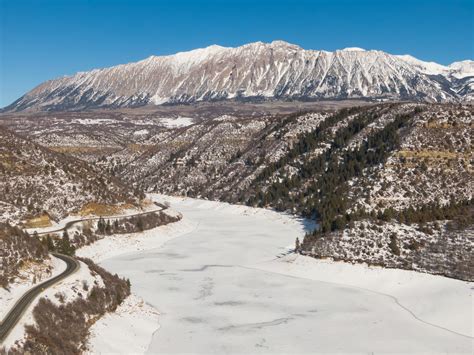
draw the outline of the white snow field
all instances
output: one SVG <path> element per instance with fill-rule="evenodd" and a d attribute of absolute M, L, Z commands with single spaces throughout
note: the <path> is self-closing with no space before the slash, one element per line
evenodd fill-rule
<path fill-rule="evenodd" d="M 146 303 L 138 297 L 132 294 L 112 313 L 108 313 L 94 323 L 90 330 L 91 335 L 89 339 L 88 348 L 88 354 L 142 354 L 147 350 L 148 344 L 153 333 L 159 329 L 159 314 L 156 309 Z"/>
<path fill-rule="evenodd" d="M 472 324 L 473 315 L 472 298 L 473 284 L 442 277 L 397 270 L 391 270 L 317 260 L 289 255 L 279 258 L 294 242 L 296 237 L 302 238 L 304 234 L 304 223 L 289 216 L 270 211 L 207 201 L 156 196 L 157 199 L 170 201 L 172 208 L 182 213 L 190 231 L 178 235 L 154 249 L 129 252 L 123 247 L 121 256 L 111 249 L 110 259 L 101 254 L 102 266 L 131 280 L 133 293 L 158 310 L 160 314 L 157 319 L 160 324 L 148 324 L 148 344 L 117 348 L 113 346 L 117 339 L 127 337 L 128 332 L 115 331 L 112 337 L 102 325 L 95 327 L 91 341 L 94 353 L 118 352 L 175 353 L 326 353 L 330 352 L 349 353 L 391 352 L 396 353 L 473 353 Z M 108 316 L 107 323 L 113 324 L 115 317 L 124 317 L 120 314 Z M 143 336 L 136 335 L 137 342 L 145 341 Z"/>

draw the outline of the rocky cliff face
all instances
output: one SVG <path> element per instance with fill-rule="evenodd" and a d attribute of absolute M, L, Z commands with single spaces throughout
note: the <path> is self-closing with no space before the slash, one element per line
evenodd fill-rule
<path fill-rule="evenodd" d="M 297 99 L 301 100 L 334 99 L 408 99 L 434 102 L 472 100 L 474 70 L 472 61 L 457 62 L 447 66 L 421 61 L 410 56 L 398 56 L 375 50 L 366 51 L 359 48 L 349 48 L 332 52 L 305 49 L 282 41 L 268 43 L 257 42 L 234 48 L 228 48 L 214 45 L 209 47 L 167 56 L 153 56 L 138 62 L 85 72 L 45 82 L 32 90 L 3 110 L 10 111 L 19 111 L 27 109 L 46 110 L 76 110 L 101 107 L 132 107 L 170 103 L 186 103 L 230 99 Z"/>

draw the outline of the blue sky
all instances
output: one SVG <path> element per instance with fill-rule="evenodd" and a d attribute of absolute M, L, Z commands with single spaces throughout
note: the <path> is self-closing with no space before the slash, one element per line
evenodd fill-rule
<path fill-rule="evenodd" d="M 443 64 L 465 59 L 474 59 L 473 38 L 474 0 L 411 0 L 362 0 L 358 1 L 342 0 L 287 0 L 257 1 L 239 0 L 166 1 L 136 0 L 62 0 L 0 0 L 0 107 L 7 105 L 44 80 L 81 71 L 139 60 L 151 55 L 168 54 L 214 44 L 234 46 L 256 41 L 269 42 L 276 39 L 285 40 L 308 49 L 333 50 L 353 46 L 369 49 L 379 49 L 395 54 L 411 54 L 421 59 L 436 61 Z"/>

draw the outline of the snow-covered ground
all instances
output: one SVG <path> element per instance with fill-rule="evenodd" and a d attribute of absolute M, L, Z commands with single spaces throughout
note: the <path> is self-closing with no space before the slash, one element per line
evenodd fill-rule
<path fill-rule="evenodd" d="M 132 353 L 145 353 L 153 335 L 159 328 L 158 311 L 135 294 L 131 294 L 114 313 L 109 313 L 102 317 L 91 327 L 88 345 L 91 354 Z M 173 238 L 189 233 L 196 228 L 197 222 L 184 218 L 182 220 L 139 233 L 113 235 L 95 242 L 76 251 L 76 255 L 92 259 L 97 263 L 113 257 L 157 248 Z M 166 213 L 174 216 L 178 214 L 169 208 Z"/>
<path fill-rule="evenodd" d="M 159 329 L 158 319 L 159 315 L 155 308 L 147 304 L 140 298 L 132 294 L 120 305 L 114 313 L 108 313 L 97 321 L 90 329 L 91 334 L 88 346 L 90 354 L 117 354 L 121 353 L 134 354 L 145 353 L 152 334 Z"/>
<path fill-rule="evenodd" d="M 111 235 L 97 241 L 90 245 L 82 247 L 75 252 L 77 256 L 88 258 L 98 263 L 106 259 L 121 255 L 127 253 L 132 253 L 157 248 L 172 238 L 188 233 L 196 227 L 196 222 L 183 218 L 182 220 L 138 233 L 123 234 Z M 167 214 L 174 216 L 177 213 L 171 210 L 166 210 Z"/>
<path fill-rule="evenodd" d="M 24 338 L 24 330 L 25 326 L 34 324 L 34 320 L 32 312 L 37 303 L 42 298 L 50 299 L 53 303 L 58 304 L 71 302 L 78 297 L 82 297 L 88 293 L 84 288 L 86 284 L 89 288 L 96 283 L 100 287 L 104 286 L 103 282 L 99 275 L 92 275 L 92 274 L 87 265 L 81 262 L 81 267 L 73 274 L 57 283 L 53 286 L 43 291 L 29 306 L 20 320 L 13 329 L 2 344 L 1 346 L 10 347 L 16 342 L 22 342 Z M 59 265 L 55 270 L 54 274 L 57 274 L 66 268 L 66 264 L 60 260 L 53 257 Z"/>
<path fill-rule="evenodd" d="M 8 290 L 0 287 L 0 321 L 6 316 L 9 311 L 21 297 L 23 294 L 36 285 L 56 276 L 63 272 L 66 268 L 66 264 L 61 260 L 52 256 L 49 260 L 45 260 L 44 263 L 38 264 L 30 264 L 21 271 L 15 282 L 11 283 Z"/>
<path fill-rule="evenodd" d="M 207 201 L 155 196 L 159 200 L 170 201 L 172 207 L 183 214 L 183 220 L 171 225 L 150 231 L 148 235 L 129 237 L 146 241 L 139 242 L 117 241 L 93 245 L 79 252 L 101 261 L 105 268 L 131 280 L 133 293 L 160 312 L 158 325 L 155 312 L 143 310 L 149 316 L 139 323 L 127 309 L 136 310 L 141 301 L 132 298 L 116 313 L 99 320 L 93 328 L 91 346 L 94 352 L 117 352 L 180 353 L 248 353 L 383 352 L 472 353 L 472 290 L 473 284 L 436 276 L 397 270 L 390 270 L 316 260 L 290 255 L 279 258 L 309 226 L 289 216 L 270 211 Z"/>
<path fill-rule="evenodd" d="M 178 117 L 176 118 L 163 118 L 159 119 L 161 124 L 168 128 L 176 128 L 189 126 L 189 125 L 193 124 L 193 118 L 185 117 Z"/>

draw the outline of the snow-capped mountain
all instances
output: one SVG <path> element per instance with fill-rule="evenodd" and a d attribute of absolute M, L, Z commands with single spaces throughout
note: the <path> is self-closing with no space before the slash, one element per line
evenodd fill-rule
<path fill-rule="evenodd" d="M 105 107 L 131 107 L 169 103 L 184 103 L 228 99 L 340 99 L 355 98 L 378 99 L 407 99 L 439 102 L 444 101 L 473 100 L 473 91 L 474 62 L 469 60 L 447 66 L 421 61 L 408 55 L 398 56 L 375 50 L 364 50 L 360 48 L 348 48 L 332 52 L 316 50 L 306 50 L 298 46 L 281 41 L 269 43 L 256 42 L 234 48 L 222 47 L 217 45 L 167 56 L 153 56 L 138 62 L 84 72 L 48 81 L 38 86 L 7 107 L 5 111 L 17 111 L 27 109 L 54 110 Z"/>

